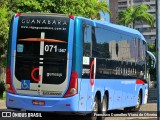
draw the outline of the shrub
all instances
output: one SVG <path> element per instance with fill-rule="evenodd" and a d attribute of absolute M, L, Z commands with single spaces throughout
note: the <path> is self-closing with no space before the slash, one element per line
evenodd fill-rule
<path fill-rule="evenodd" d="M 3 96 L 3 92 L 5 91 L 5 85 L 4 81 L 0 80 L 0 98 L 4 97 Z"/>

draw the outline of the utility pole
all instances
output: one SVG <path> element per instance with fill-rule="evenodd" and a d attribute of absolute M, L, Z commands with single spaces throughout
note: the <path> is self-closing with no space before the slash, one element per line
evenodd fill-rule
<path fill-rule="evenodd" d="M 157 99 L 158 97 L 157 102 L 157 120 L 160 120 L 160 114 L 159 116 L 160 111 L 159 113 L 160 109 L 160 0 L 156 0 L 156 59 L 157 57 L 156 62 L 156 73 L 157 87 L 158 96 Z"/>

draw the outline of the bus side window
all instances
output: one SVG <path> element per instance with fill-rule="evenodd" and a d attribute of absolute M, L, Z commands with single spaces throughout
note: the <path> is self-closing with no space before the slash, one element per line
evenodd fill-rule
<path fill-rule="evenodd" d="M 93 28 L 89 25 L 83 24 L 83 58 L 82 73 L 82 78 L 86 78 L 89 79 L 90 77 L 90 57 L 92 56 L 91 51 L 92 53 L 91 46 L 92 37 L 91 34 L 91 28 Z"/>
<path fill-rule="evenodd" d="M 91 57 L 91 37 L 92 39 L 91 32 L 91 26 L 87 25 L 84 25 L 83 32 L 84 30 L 83 35 L 84 35 L 83 38 L 83 42 L 84 40 L 83 45 L 83 56 L 90 57 Z"/>

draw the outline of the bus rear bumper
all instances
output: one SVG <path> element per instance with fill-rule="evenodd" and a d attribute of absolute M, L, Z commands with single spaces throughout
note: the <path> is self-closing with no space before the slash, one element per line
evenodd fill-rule
<path fill-rule="evenodd" d="M 74 97 L 62 98 L 54 98 L 38 97 L 28 96 L 18 95 L 12 94 L 7 92 L 6 95 L 6 104 L 7 108 L 16 109 L 24 110 L 29 111 L 33 111 L 50 112 L 78 112 L 78 104 L 79 99 L 78 95 L 72 96 Z M 37 105 L 33 104 L 33 101 L 41 101 L 46 104 L 43 105 Z"/>

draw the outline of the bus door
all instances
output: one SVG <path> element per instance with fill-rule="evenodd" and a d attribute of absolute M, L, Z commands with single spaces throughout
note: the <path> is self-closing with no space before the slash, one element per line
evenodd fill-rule
<path fill-rule="evenodd" d="M 25 94 L 55 96 L 62 96 L 62 95 L 67 88 L 68 83 L 67 78 L 67 67 L 69 60 L 67 59 L 68 41 L 69 22 L 69 18 L 63 16 L 63 17 L 44 15 L 39 16 L 33 15 L 28 15 L 22 14 L 19 19 L 18 24 L 18 31 L 16 48 L 15 61 L 15 68 L 14 81 L 13 79 L 15 90 L 16 88 L 17 93 L 21 94 Z"/>

